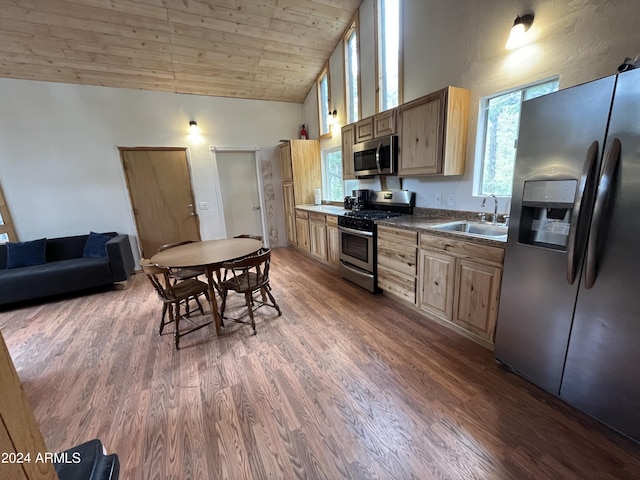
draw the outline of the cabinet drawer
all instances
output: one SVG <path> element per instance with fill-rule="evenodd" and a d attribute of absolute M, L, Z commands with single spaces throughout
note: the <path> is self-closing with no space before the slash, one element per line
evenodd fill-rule
<path fill-rule="evenodd" d="M 296 209 L 296 218 L 304 219 L 308 219 L 309 217 L 309 212 Z"/>
<path fill-rule="evenodd" d="M 309 212 L 309 217 L 310 222 L 315 223 L 325 223 L 325 214 L 317 213 L 313 212 Z"/>
<path fill-rule="evenodd" d="M 418 239 L 418 233 L 414 231 L 406 230 L 383 226 L 378 226 L 378 239 L 384 240 L 403 243 L 411 245 L 417 245 Z"/>
<path fill-rule="evenodd" d="M 377 244 L 378 260 L 378 264 L 404 274 L 414 276 L 416 275 L 417 255 L 417 246 L 413 245 L 406 245 L 394 241 L 390 241 L 379 238 Z"/>
<path fill-rule="evenodd" d="M 332 226 L 337 226 L 338 222 L 338 219 L 336 215 L 326 215 L 326 221 L 327 225 Z"/>
<path fill-rule="evenodd" d="M 402 298 L 415 305 L 416 303 L 416 282 L 415 277 L 411 277 L 394 271 L 383 266 L 379 266 L 378 271 L 378 287 L 397 296 Z"/>
<path fill-rule="evenodd" d="M 504 255 L 504 249 L 499 247 L 495 247 L 456 240 L 449 238 L 426 234 L 420 234 L 420 248 L 425 248 L 448 253 L 458 257 L 471 259 L 478 262 L 502 267 Z"/>

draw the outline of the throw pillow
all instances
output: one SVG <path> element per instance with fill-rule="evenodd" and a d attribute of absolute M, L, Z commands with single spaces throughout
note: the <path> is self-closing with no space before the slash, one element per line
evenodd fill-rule
<path fill-rule="evenodd" d="M 7 269 L 34 265 L 38 265 L 46 263 L 45 249 L 46 247 L 46 238 L 24 242 L 7 242 Z"/>
<path fill-rule="evenodd" d="M 88 258 L 98 258 L 107 256 L 106 248 L 106 244 L 111 238 L 109 235 L 92 232 L 90 232 L 85 244 L 83 252 L 83 257 Z"/>

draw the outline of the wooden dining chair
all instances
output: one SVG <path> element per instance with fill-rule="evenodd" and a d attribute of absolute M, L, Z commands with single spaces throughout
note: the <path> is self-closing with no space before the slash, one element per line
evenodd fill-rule
<path fill-rule="evenodd" d="M 175 282 L 185 280 L 191 278 L 196 278 L 201 275 L 205 275 L 204 267 L 190 267 L 186 268 L 173 268 L 169 269 L 169 275 L 175 284 Z M 168 249 L 187 244 L 194 243 L 193 239 L 184 241 L 175 242 L 163 245 L 157 249 L 157 253 L 164 251 Z"/>
<path fill-rule="evenodd" d="M 230 278 L 220 283 L 221 297 L 222 295 L 221 317 L 227 319 L 224 315 L 229 291 L 234 291 L 244 296 L 247 309 L 246 313 L 237 318 L 228 318 L 233 321 L 244 323 L 243 319 L 248 315 L 250 319 L 250 324 L 253 330 L 253 334 L 256 334 L 254 311 L 263 306 L 269 306 L 276 309 L 280 317 L 281 311 L 272 294 L 269 279 L 271 249 L 267 249 L 260 253 L 230 262 L 224 262 L 223 267 L 231 274 Z M 254 294 L 261 291 L 260 299 L 255 299 Z M 267 302 L 267 296 L 271 303 Z"/>
<path fill-rule="evenodd" d="M 193 278 L 173 283 L 169 275 L 169 269 L 151 264 L 148 259 L 141 259 L 140 264 L 143 271 L 152 284 L 163 304 L 163 311 L 159 331 L 161 336 L 166 325 L 175 321 L 174 341 L 176 350 L 179 349 L 180 337 L 209 325 L 211 321 L 199 325 L 194 323 L 188 316 L 196 310 L 190 310 L 188 304 L 190 297 L 195 299 L 200 313 L 204 316 L 204 311 L 198 297 L 203 294 L 209 301 L 208 284 Z M 180 320 L 186 320 L 194 326 L 185 332 L 180 330 Z M 180 312 L 183 305 L 185 309 L 184 313 Z M 170 320 L 165 320 L 167 312 Z"/>
<path fill-rule="evenodd" d="M 218 284 L 228 279 L 230 273 L 225 269 L 222 273 L 218 269 L 217 274 Z M 264 237 L 258 235 L 248 234 L 241 234 L 233 237 L 234 238 L 246 238 L 258 240 L 262 242 Z M 257 253 L 261 253 L 265 250 L 263 246 Z"/>

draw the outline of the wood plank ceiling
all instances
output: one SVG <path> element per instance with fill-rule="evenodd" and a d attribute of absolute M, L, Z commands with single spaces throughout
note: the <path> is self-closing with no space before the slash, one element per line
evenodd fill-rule
<path fill-rule="evenodd" d="M 193 94 L 293 102 L 302 102 L 323 65 L 333 51 L 362 0 L 0 0 L 0 77 L 37 80 Z"/>

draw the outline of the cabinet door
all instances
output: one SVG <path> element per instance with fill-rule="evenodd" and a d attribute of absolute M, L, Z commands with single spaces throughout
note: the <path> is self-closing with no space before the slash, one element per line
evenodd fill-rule
<path fill-rule="evenodd" d="M 355 138 L 355 124 L 343 126 L 341 132 L 342 156 L 343 176 L 343 180 L 355 179 L 356 178 L 353 172 L 353 146 Z"/>
<path fill-rule="evenodd" d="M 456 269 L 456 278 L 453 322 L 469 331 L 486 339 L 493 343 L 498 307 L 502 269 L 477 263 L 463 259 L 458 259 Z"/>
<path fill-rule="evenodd" d="M 282 182 L 293 182 L 293 173 L 292 164 L 291 147 L 289 142 L 280 145 L 279 149 L 280 155 L 282 175 Z"/>
<path fill-rule="evenodd" d="M 295 221 L 296 225 L 296 234 L 297 246 L 305 251 L 310 252 L 310 242 L 309 221 L 307 220 L 296 217 Z"/>
<path fill-rule="evenodd" d="M 327 225 L 327 258 L 328 262 L 335 265 L 339 265 L 339 261 L 340 247 L 339 248 L 340 235 L 337 226 Z"/>
<path fill-rule="evenodd" d="M 327 240 L 326 225 L 323 223 L 310 222 L 310 253 L 314 256 L 322 260 L 327 260 Z"/>
<path fill-rule="evenodd" d="M 355 143 L 359 143 L 364 141 L 374 139 L 373 122 L 373 117 L 369 117 L 358 121 L 355 125 Z"/>
<path fill-rule="evenodd" d="M 455 257 L 421 249 L 420 251 L 418 281 L 418 302 L 419 308 L 428 314 L 446 320 L 451 321 L 453 316 L 453 309 L 455 266 Z"/>
<path fill-rule="evenodd" d="M 400 107 L 400 132 L 399 175 L 418 175 L 437 174 L 442 172 L 444 123 L 445 113 L 446 89 L 440 91 Z"/>
<path fill-rule="evenodd" d="M 392 135 L 396 133 L 396 109 L 392 109 L 375 115 L 374 120 L 374 137 L 376 138 L 384 136 Z"/>
<path fill-rule="evenodd" d="M 294 188 L 292 183 L 283 183 L 283 188 L 284 206 L 285 214 L 289 214 L 294 215 L 295 204 L 294 197 Z"/>

